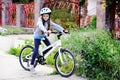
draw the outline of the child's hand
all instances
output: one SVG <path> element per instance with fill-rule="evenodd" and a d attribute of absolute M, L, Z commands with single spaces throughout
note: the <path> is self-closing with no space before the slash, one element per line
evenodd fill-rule
<path fill-rule="evenodd" d="M 49 30 L 46 32 L 47 34 L 48 37 L 50 33 L 51 35 L 51 30 Z"/>
<path fill-rule="evenodd" d="M 51 32 L 51 30 L 49 30 L 48 29 L 47 34 L 50 34 Z"/>

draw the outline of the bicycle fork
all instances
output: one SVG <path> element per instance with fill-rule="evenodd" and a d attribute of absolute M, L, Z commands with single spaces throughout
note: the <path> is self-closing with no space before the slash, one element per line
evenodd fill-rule
<path fill-rule="evenodd" d="M 65 64 L 66 63 L 69 62 L 67 61 L 65 54 L 60 53 L 62 52 L 62 47 L 59 48 L 59 56 L 60 56 L 60 60 L 62 64 Z M 64 61 L 63 61 L 63 58 L 64 58 Z M 63 55 L 63 57 L 62 56 Z M 64 61 L 66 61 L 64 62 Z"/>

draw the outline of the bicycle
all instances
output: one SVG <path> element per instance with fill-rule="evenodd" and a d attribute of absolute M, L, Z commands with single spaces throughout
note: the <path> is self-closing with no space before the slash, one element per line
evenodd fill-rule
<path fill-rule="evenodd" d="M 38 55 L 36 59 L 35 60 L 34 67 L 36 67 L 38 62 L 39 64 L 44 65 L 41 63 L 47 59 L 47 58 L 51 53 L 52 52 L 58 47 L 58 50 L 54 57 L 55 61 L 55 66 L 56 70 L 60 75 L 64 77 L 68 77 L 72 75 L 73 74 L 75 70 L 77 65 L 76 65 L 77 63 L 75 58 L 73 54 L 74 53 L 72 53 L 69 51 L 61 47 L 62 43 L 61 45 L 61 39 L 60 41 L 62 34 L 61 32 L 51 32 L 59 35 L 57 35 L 58 40 L 52 44 L 48 46 L 44 49 L 43 50 L 41 44 L 39 48 L 39 50 L 40 50 Z M 30 71 L 29 66 L 30 66 L 31 58 L 34 48 L 30 45 L 26 45 L 21 51 L 19 57 L 19 61 L 23 69 L 28 70 L 26 71 Z M 43 54 L 44 51 L 48 49 L 51 48 L 47 53 Z M 45 38 L 41 39 L 44 40 L 44 39 Z"/>

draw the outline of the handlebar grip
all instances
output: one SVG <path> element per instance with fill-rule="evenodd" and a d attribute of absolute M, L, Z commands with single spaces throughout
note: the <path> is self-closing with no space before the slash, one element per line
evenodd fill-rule
<path fill-rule="evenodd" d="M 61 32 L 54 31 L 50 32 L 56 34 L 61 33 Z M 65 30 L 63 30 L 64 33 L 69 34 L 70 34 L 69 31 Z"/>
<path fill-rule="evenodd" d="M 59 32 L 53 31 L 51 33 L 57 34 Z"/>
<path fill-rule="evenodd" d="M 67 30 L 63 30 L 64 33 L 68 34 L 71 33 Z"/>

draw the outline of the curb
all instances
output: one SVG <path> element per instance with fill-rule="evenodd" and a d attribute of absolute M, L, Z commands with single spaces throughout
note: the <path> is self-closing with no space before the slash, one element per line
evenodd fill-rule
<path fill-rule="evenodd" d="M 20 45 L 24 44 L 24 40 L 20 40 L 12 37 L 7 36 L 9 37 L 4 36 L 0 36 L 0 41 L 1 39 L 0 43 L 1 47 L 0 45 L 0 50 L 7 51 L 12 47 L 18 47 L 18 45 Z"/>

